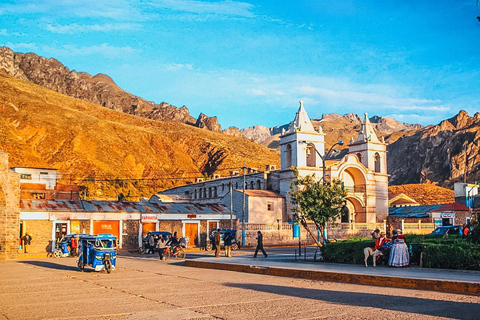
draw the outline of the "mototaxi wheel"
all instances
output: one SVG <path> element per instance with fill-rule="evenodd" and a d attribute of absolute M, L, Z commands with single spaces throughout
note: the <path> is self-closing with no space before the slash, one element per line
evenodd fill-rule
<path fill-rule="evenodd" d="M 53 253 L 53 256 L 56 258 L 60 258 L 61 256 L 61 251 L 57 249 L 57 251 L 56 249 Z"/>
<path fill-rule="evenodd" d="M 183 248 L 178 247 L 180 248 L 176 249 L 175 256 L 175 258 L 181 260 L 185 259 L 186 254 L 184 250 L 183 249 Z"/>
<path fill-rule="evenodd" d="M 138 252 L 141 254 L 145 254 L 145 248 L 143 247 L 139 247 Z"/>
<path fill-rule="evenodd" d="M 213 247 L 213 246 L 210 242 L 208 245 L 207 243 L 206 250 L 207 251 L 211 251 Z"/>
<path fill-rule="evenodd" d="M 233 251 L 235 251 L 239 249 L 239 245 L 237 243 L 233 243 L 235 244 L 231 244 L 233 245 L 231 246 Z"/>
<path fill-rule="evenodd" d="M 112 266 L 111 263 L 112 262 L 108 259 L 107 258 L 104 262 L 105 269 L 108 274 L 110 274 Z"/>

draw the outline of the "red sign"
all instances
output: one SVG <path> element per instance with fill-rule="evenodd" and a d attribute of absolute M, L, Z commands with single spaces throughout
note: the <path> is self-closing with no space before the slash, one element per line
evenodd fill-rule
<path fill-rule="evenodd" d="M 195 215 L 197 214 L 191 214 L 187 215 L 187 218 L 191 218 L 190 219 L 198 217 Z"/>

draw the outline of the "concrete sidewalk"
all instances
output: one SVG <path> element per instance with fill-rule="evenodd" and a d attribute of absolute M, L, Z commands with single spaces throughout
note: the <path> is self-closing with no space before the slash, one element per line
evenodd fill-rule
<path fill-rule="evenodd" d="M 185 266 L 218 269 L 278 276 L 359 284 L 391 287 L 406 288 L 476 295 L 480 295 L 480 271 L 431 269 L 415 267 L 396 268 L 385 266 L 369 267 L 367 268 L 363 265 L 339 264 L 320 262 L 313 262 L 295 261 L 295 256 L 290 254 L 274 254 L 264 258 L 261 254 L 254 260 L 251 255 L 237 255 L 232 258 L 199 257 L 185 260 Z"/>

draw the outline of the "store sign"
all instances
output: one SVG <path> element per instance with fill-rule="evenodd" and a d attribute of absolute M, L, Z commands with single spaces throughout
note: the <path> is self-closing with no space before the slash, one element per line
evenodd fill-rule
<path fill-rule="evenodd" d="M 156 223 L 158 221 L 157 214 L 142 214 L 141 218 L 141 222 L 144 223 Z"/>
<path fill-rule="evenodd" d="M 454 219 L 455 217 L 455 213 L 442 213 L 441 216 L 441 218 L 445 219 L 449 218 L 450 219 Z"/>
<path fill-rule="evenodd" d="M 187 218 L 192 219 L 196 218 L 198 216 L 195 214 L 189 214 L 188 213 Z"/>

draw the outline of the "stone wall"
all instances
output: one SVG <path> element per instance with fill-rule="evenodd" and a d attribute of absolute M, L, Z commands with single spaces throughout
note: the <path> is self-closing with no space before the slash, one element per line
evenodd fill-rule
<path fill-rule="evenodd" d="M 18 250 L 20 233 L 19 226 L 19 212 L 20 190 L 20 175 L 10 170 L 8 164 L 8 154 L 0 151 L 0 260 L 13 259 L 17 258 L 18 254 Z"/>
<path fill-rule="evenodd" d="M 124 232 L 122 236 L 123 238 L 123 249 L 137 249 L 139 245 L 139 240 L 138 238 L 140 223 L 138 220 L 125 220 L 127 221 L 123 221 L 123 227 L 125 232 Z"/>
<path fill-rule="evenodd" d="M 31 244 L 27 251 L 30 253 L 42 253 L 51 252 L 52 246 L 52 234 L 53 222 L 48 220 L 27 220 L 23 222 L 23 228 L 24 232 L 28 233 L 32 238 Z"/>

